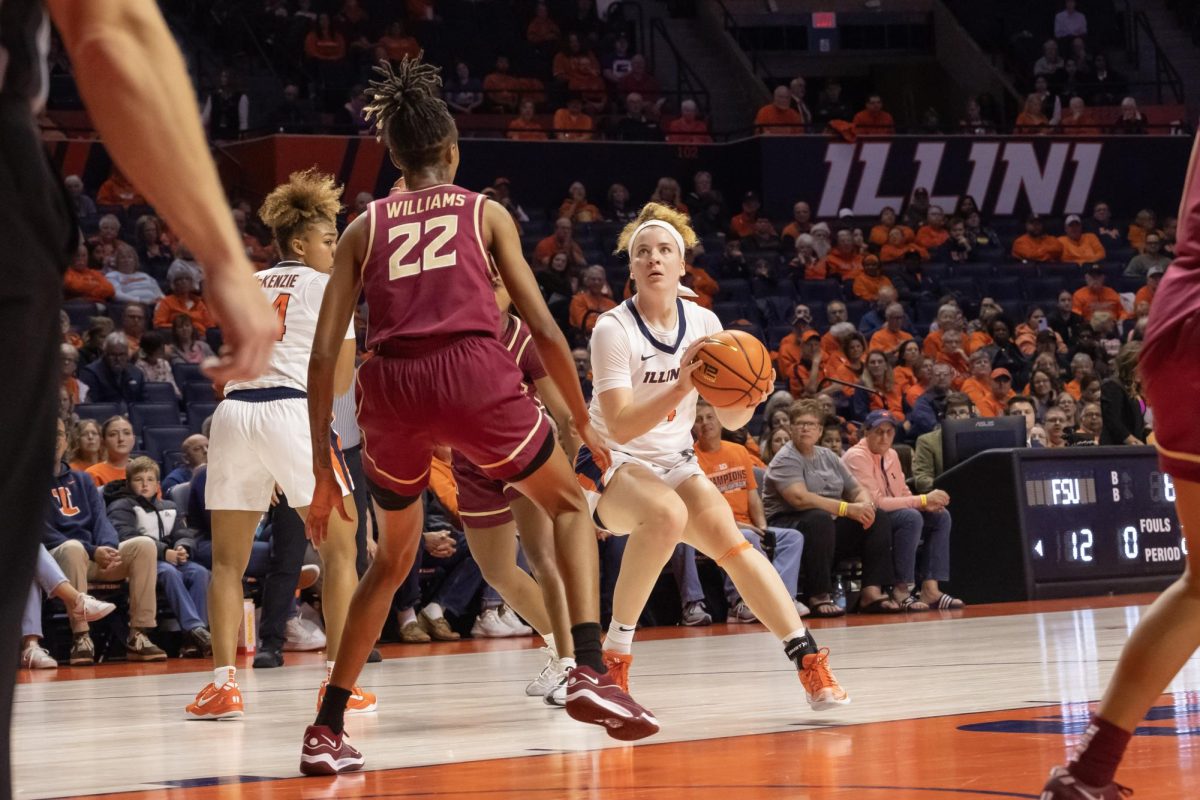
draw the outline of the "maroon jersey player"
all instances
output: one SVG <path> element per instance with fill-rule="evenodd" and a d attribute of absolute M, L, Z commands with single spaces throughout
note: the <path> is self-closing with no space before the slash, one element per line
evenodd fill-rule
<path fill-rule="evenodd" d="M 333 396 L 332 375 L 337 348 L 361 291 L 369 306 L 368 345 L 375 355 L 359 369 L 359 424 L 363 434 L 364 471 L 380 524 L 379 548 L 353 599 L 338 661 L 316 721 L 305 733 L 300 770 L 306 774 L 329 774 L 361 768 L 364 759 L 344 738 L 343 713 L 352 687 L 386 619 L 392 596 L 410 570 L 421 535 L 422 511 L 419 498 L 428 481 L 434 445 L 449 445 L 493 477 L 512 484 L 554 518 L 552 534 L 525 543 L 532 556 L 551 552 L 566 586 L 576 666 L 568 679 L 567 711 L 574 719 L 602 725 L 615 738 L 638 739 L 658 731 L 657 721 L 608 678 L 601 659 L 598 599 L 598 561 L 591 518 L 566 457 L 555 447 L 549 423 L 521 389 L 521 372 L 497 337 L 499 318 L 487 269 L 490 254 L 528 327 L 550 376 L 563 394 L 581 440 L 605 450 L 588 419 L 573 360 L 525 262 L 515 224 L 501 206 L 452 184 L 459 162 L 456 126 L 439 94 L 441 80 L 436 67 L 408 58 L 394 69 L 384 61 L 368 109 L 407 186 L 374 203 L 344 231 L 321 311 L 309 368 L 309 410 L 313 444 L 327 449 Z M 314 543 L 323 540 L 330 512 L 345 513 L 328 456 L 316 455 L 313 463 L 317 486 L 306 527 Z"/>
<path fill-rule="evenodd" d="M 1174 479 L 1177 510 L 1186 544 L 1187 562 L 1184 574 L 1156 600 L 1135 629 L 1124 648 L 1110 684 L 1068 766 L 1053 768 L 1040 800 L 1117 800 L 1128 791 L 1114 782 L 1114 775 L 1133 732 L 1159 695 L 1200 646 L 1200 579 L 1192 553 L 1200 553 L 1200 426 L 1196 421 L 1196 398 L 1200 391 L 1200 247 L 1200 145 L 1194 145 L 1179 217 L 1176 259 L 1169 267 L 1155 295 L 1139 363 L 1144 394 L 1154 412 L 1154 432 L 1162 469 Z"/>

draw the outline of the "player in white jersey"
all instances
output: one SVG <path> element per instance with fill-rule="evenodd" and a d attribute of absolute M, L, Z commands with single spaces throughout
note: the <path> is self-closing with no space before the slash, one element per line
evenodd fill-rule
<path fill-rule="evenodd" d="M 190 719 L 224 719 L 242 716 L 244 708 L 233 665 L 243 606 L 242 576 L 247 565 L 257 523 L 269 507 L 276 484 L 300 516 L 305 517 L 315 489 L 306 396 L 308 365 L 320 307 L 334 259 L 341 190 L 331 178 L 311 170 L 291 175 L 288 183 L 277 187 L 265 200 L 259 216 L 271 229 L 284 261 L 255 275 L 277 313 L 280 330 L 267 370 L 255 380 L 230 382 L 212 420 L 205 503 L 212 513 L 213 565 L 208 609 L 213 640 L 214 678 L 185 710 Z M 357 584 L 355 535 L 358 521 L 352 512 L 348 521 L 336 515 L 330 522 L 330 533 L 319 549 L 324 566 L 322 601 L 327 643 L 327 677 L 332 668 L 350 600 Z M 337 394 L 345 393 L 353 378 L 355 342 L 352 324 L 338 358 Z M 375 696 L 355 688 L 348 710 L 362 712 L 375 710 Z M 335 452 L 343 495 L 351 492 L 351 482 L 339 452 Z"/>
<path fill-rule="evenodd" d="M 727 572 L 752 612 L 783 642 L 786 654 L 795 662 L 810 705 L 815 711 L 850 702 L 828 665 L 828 649 L 818 650 L 779 577 L 768 560 L 743 537 L 724 498 L 699 467 L 693 449 L 692 429 L 698 396 L 691 376 L 699 364 L 693 359 L 704 339 L 722 329 L 714 313 L 679 298 L 680 280 L 685 273 L 684 253 L 698 242 L 685 214 L 652 202 L 622 232 L 617 247 L 629 254 L 631 273 L 638 291 L 630 300 L 598 317 L 591 341 L 593 382 L 592 422 L 611 447 L 612 467 L 602 471 L 582 447 L 575 468 L 599 522 L 611 532 L 630 535 L 615 590 L 612 620 L 605 643 L 604 659 L 615 681 L 627 688 L 633 633 L 653 586 L 680 540 L 713 558 Z M 745 407 L 715 409 L 725 429 L 744 427 L 764 397 L 752 397 Z"/>

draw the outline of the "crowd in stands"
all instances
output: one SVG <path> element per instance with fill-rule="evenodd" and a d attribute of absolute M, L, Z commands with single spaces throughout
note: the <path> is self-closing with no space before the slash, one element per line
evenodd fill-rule
<path fill-rule="evenodd" d="M 988 219 L 971 196 L 940 209 L 921 187 L 901 206 L 864 220 L 845 208 L 833 219 L 817 219 L 807 198 L 794 202 L 789 219 L 772 218 L 752 191 L 731 201 L 703 170 L 681 183 L 663 176 L 650 197 L 636 198 L 619 182 L 604 188 L 571 183 L 556 209 L 525 207 L 512 180 L 500 177 L 482 191 L 507 209 L 517 224 L 544 298 L 574 347 L 581 383 L 590 394 L 588 339 L 597 317 L 636 291 L 614 247 L 617 232 L 647 199 L 688 211 L 703 242 L 688 253 L 683 284 L 692 300 L 715 311 L 726 326 L 750 331 L 768 343 L 775 360 L 778 390 L 749 427 L 714 439 L 702 413 L 697 448 L 718 485 L 750 492 L 731 502 L 752 543 L 769 551 L 797 601 L 823 616 L 841 612 L 830 584 L 841 538 L 808 519 L 827 502 L 844 503 L 865 554 L 860 604 L 878 611 L 954 606 L 936 586 L 947 577 L 944 557 L 927 551 L 939 541 L 945 502 L 931 487 L 940 469 L 939 423 L 948 416 L 1024 415 L 1030 446 L 1144 443 L 1153 424 L 1135 373 L 1139 342 L 1159 282 L 1175 250 L 1176 220 L 1143 208 L 1132 220 L 1115 220 L 1107 202 L 1094 202 L 1086 215 Z M 76 175 L 65 180 L 85 237 L 64 274 L 61 416 L 67 438 L 45 547 L 79 597 L 87 597 L 88 582 L 130 581 L 128 656 L 136 658 L 166 657 L 152 635 L 165 612 L 182 632 L 182 652 L 205 653 L 208 543 L 201 499 L 206 452 L 205 423 L 220 399 L 198 366 L 221 347 L 221 335 L 204 301 L 204 269 L 116 169 L 93 195 Z M 429 492 L 424 552 L 396 602 L 396 637 L 409 642 L 528 631 L 483 580 L 462 538 L 450 472 L 443 468 L 440 490 Z M 830 465 L 807 493 L 782 490 L 805 477 L 775 465 L 777 455 L 814 448 L 838 456 L 846 474 Z M 230 208 L 251 260 L 265 268 L 279 257 L 248 202 Z M 685 624 L 713 619 L 698 594 L 693 553 L 674 560 Z M 72 663 L 89 662 L 93 653 L 83 606 L 68 605 Z M 857 513 L 879 491 L 896 498 L 908 480 L 916 499 L 874 516 Z M 606 540 L 607 587 L 611 589 L 622 543 Z M 729 586 L 728 619 L 753 617 Z M 780 104 L 803 95 L 803 81 L 794 81 Z M 718 476 L 748 457 L 739 479 Z M 569 113 L 582 113 L 588 98 L 571 96 Z M 26 662 L 46 664 L 34 643 Z M 39 587 L 61 600 L 49 576 Z M 822 116 L 804 109 L 799 124 Z M 881 119 L 876 97 L 866 111 Z M 855 457 L 865 448 L 885 459 Z M 356 197 L 352 215 L 371 200 Z M 727 458 L 726 444 L 745 449 Z"/>

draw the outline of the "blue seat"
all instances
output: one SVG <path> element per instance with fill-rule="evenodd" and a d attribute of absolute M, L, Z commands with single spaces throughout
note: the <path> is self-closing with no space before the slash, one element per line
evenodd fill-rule
<path fill-rule="evenodd" d="M 791 297 L 777 295 L 759 298 L 757 302 L 767 324 L 771 326 L 782 325 L 790 328 L 795 311 L 796 301 Z"/>
<path fill-rule="evenodd" d="M 1025 300 L 1043 303 L 1048 302 L 1053 304 L 1064 285 L 1063 278 L 1056 276 L 1040 276 L 1026 279 L 1022 281 Z"/>
<path fill-rule="evenodd" d="M 211 401 L 215 400 L 215 394 L 213 384 L 207 380 L 188 382 L 183 390 L 184 402 L 188 404 L 198 401 Z"/>
<path fill-rule="evenodd" d="M 142 431 L 143 449 L 151 458 L 161 462 L 166 454 L 173 451 L 182 451 L 182 441 L 191 433 L 187 427 L 180 425 L 171 426 L 147 426 Z"/>
<path fill-rule="evenodd" d="M 168 450 L 163 453 L 160 462 L 162 474 L 165 475 L 177 468 L 186 464 L 186 457 L 182 450 Z"/>
<path fill-rule="evenodd" d="M 826 303 L 830 301 L 843 299 L 841 282 L 834 280 L 804 280 L 796 283 L 797 297 L 806 304 L 819 303 Z"/>
<path fill-rule="evenodd" d="M 718 317 L 724 327 L 727 327 L 736 320 L 741 319 L 747 319 L 752 321 L 757 317 L 756 313 L 750 313 L 746 304 L 739 301 L 723 301 L 714 303 L 713 311 Z"/>
<path fill-rule="evenodd" d="M 187 363 L 175 363 L 171 365 L 176 386 L 183 387 L 190 382 L 195 381 L 206 380 L 199 365 Z"/>
<path fill-rule="evenodd" d="M 75 406 L 75 412 L 80 419 L 89 419 L 100 423 L 109 418 L 124 413 L 124 406 L 120 403 L 82 403 Z"/>
<path fill-rule="evenodd" d="M 752 294 L 748 280 L 737 278 L 725 278 L 720 281 L 720 288 L 719 295 L 723 300 L 732 301 L 752 301 Z"/>
<path fill-rule="evenodd" d="M 165 403 L 178 404 L 179 400 L 175 392 L 175 388 L 172 384 L 165 382 L 148 381 L 144 385 L 143 402 L 150 403 Z"/>
<path fill-rule="evenodd" d="M 1020 300 L 1022 296 L 1021 279 L 1015 276 L 993 276 L 984 283 L 985 293 L 998 301 L 1011 301 Z"/>
<path fill-rule="evenodd" d="M 187 409 L 187 416 L 188 426 L 193 433 L 200 433 L 202 428 L 203 422 L 214 413 L 218 403 L 217 401 L 195 401 L 188 404 Z"/>
<path fill-rule="evenodd" d="M 769 349 L 774 350 L 778 349 L 782 340 L 793 331 L 792 325 L 783 325 L 775 324 L 768 327 L 766 335 L 766 342 Z"/>
<path fill-rule="evenodd" d="M 965 299 L 973 300 L 979 298 L 979 288 L 975 279 L 971 277 L 946 277 L 940 283 L 940 289 L 943 294 L 949 293 Z"/>
<path fill-rule="evenodd" d="M 994 272 L 994 266 L 990 263 L 955 263 L 950 266 L 950 273 L 952 277 L 959 278 L 975 278 L 977 282 L 982 283 L 984 279 L 991 277 Z"/>
<path fill-rule="evenodd" d="M 129 413 L 130 422 L 134 430 L 135 436 L 141 436 L 144 429 L 149 426 L 153 427 L 176 426 L 180 425 L 180 414 L 176 405 L 164 403 L 136 403 L 130 405 Z"/>

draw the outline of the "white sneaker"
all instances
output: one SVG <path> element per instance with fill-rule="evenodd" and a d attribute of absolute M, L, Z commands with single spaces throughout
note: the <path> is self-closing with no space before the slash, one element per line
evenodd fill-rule
<path fill-rule="evenodd" d="M 503 638 L 515 635 L 510 627 L 503 622 L 497 608 L 489 608 L 480 612 L 471 629 L 471 637 L 484 638 Z"/>
<path fill-rule="evenodd" d="M 544 704 L 555 707 L 565 708 L 567 700 L 567 688 L 568 678 L 565 672 L 562 673 L 558 683 L 549 690 L 543 697 Z"/>
<path fill-rule="evenodd" d="M 548 656 L 548 661 L 536 678 L 526 686 L 525 692 L 528 696 L 537 697 L 542 697 L 559 685 L 565 673 L 557 656 L 549 647 L 542 647 L 541 651 Z"/>
<path fill-rule="evenodd" d="M 89 622 L 98 621 L 113 612 L 116 608 L 115 604 L 97 599 L 87 594 L 79 594 L 71 610 L 73 617 L 85 619 Z"/>
<path fill-rule="evenodd" d="M 326 646 L 326 638 L 324 632 L 318 627 L 308 624 L 298 616 L 288 619 L 285 628 L 285 641 L 282 650 L 289 651 L 314 651 L 322 649 Z"/>
<path fill-rule="evenodd" d="M 20 659 L 20 665 L 23 668 L 34 669 L 56 669 L 58 665 L 57 661 L 42 647 L 36 642 L 32 642 L 23 649 Z"/>
<path fill-rule="evenodd" d="M 529 636 L 534 633 L 533 629 L 529 626 L 523 623 L 520 618 L 511 608 L 506 605 L 502 605 L 499 612 L 501 621 L 512 631 L 512 636 Z"/>

